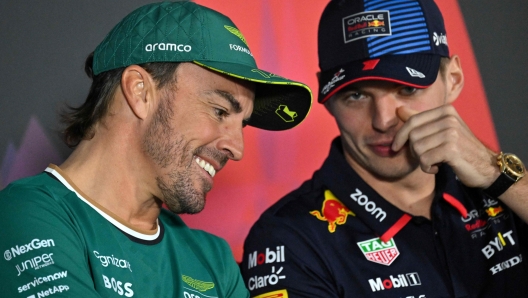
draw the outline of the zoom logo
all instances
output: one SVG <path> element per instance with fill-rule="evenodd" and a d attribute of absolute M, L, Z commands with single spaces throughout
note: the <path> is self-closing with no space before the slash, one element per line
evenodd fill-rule
<path fill-rule="evenodd" d="M 352 200 L 356 201 L 359 205 L 364 207 L 367 212 L 374 216 L 381 222 L 386 218 L 386 212 L 381 209 L 382 208 L 377 207 L 375 203 L 369 200 L 369 198 L 365 195 L 358 189 L 356 187 L 356 193 L 351 194 L 350 196 Z"/>

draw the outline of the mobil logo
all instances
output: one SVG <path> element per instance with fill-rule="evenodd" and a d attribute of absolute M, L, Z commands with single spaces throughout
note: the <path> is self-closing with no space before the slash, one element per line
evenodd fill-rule
<path fill-rule="evenodd" d="M 375 292 L 384 290 L 388 290 L 396 288 L 400 288 L 413 286 L 417 286 L 421 285 L 421 281 L 419 276 L 417 272 L 411 272 L 413 273 L 399 274 L 395 276 L 391 275 L 387 278 L 383 280 L 379 277 L 374 279 L 369 279 L 368 281 L 371 288 L 372 292 Z"/>
<path fill-rule="evenodd" d="M 269 248 L 265 248 L 265 252 L 261 252 L 255 251 L 252 253 L 248 254 L 248 270 L 258 265 L 284 262 L 285 260 L 284 246 L 277 246 L 274 250 Z"/>

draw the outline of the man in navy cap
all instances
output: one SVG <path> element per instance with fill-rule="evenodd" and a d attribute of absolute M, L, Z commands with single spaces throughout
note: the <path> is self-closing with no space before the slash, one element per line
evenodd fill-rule
<path fill-rule="evenodd" d="M 242 269 L 245 282 L 254 297 L 525 297 L 528 292 L 528 268 L 524 259 L 527 252 L 528 189 L 524 166 L 515 155 L 494 152 L 483 145 L 469 130 L 452 105 L 462 90 L 464 79 L 459 56 L 450 56 L 442 15 L 433 0 L 376 1 L 372 0 L 336 0 L 329 3 L 323 13 L 319 27 L 319 100 L 336 120 L 341 135 L 332 142 L 329 155 L 313 178 L 269 208 L 253 226 L 245 243 Z"/>

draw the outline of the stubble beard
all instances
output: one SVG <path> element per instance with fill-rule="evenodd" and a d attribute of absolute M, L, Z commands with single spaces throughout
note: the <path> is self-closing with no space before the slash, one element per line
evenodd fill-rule
<path fill-rule="evenodd" d="M 205 205 L 205 195 L 211 189 L 211 185 L 205 178 L 199 177 L 191 171 L 194 162 L 192 153 L 188 143 L 183 136 L 177 134 L 172 128 L 169 123 L 173 116 L 173 112 L 170 105 L 168 98 L 162 98 L 158 108 L 143 140 L 143 149 L 161 169 L 172 168 L 171 172 L 156 177 L 157 185 L 161 192 L 162 196 L 161 200 L 167 207 L 171 211 L 177 214 L 187 213 L 188 214 L 194 214 L 202 211 Z M 199 179 L 200 190 L 196 189 L 193 182 Z M 204 150 L 197 147 L 196 151 Z"/>
<path fill-rule="evenodd" d="M 364 145 L 363 150 L 354 149 L 347 144 L 347 140 L 342 139 L 343 145 L 344 143 L 343 149 L 346 153 L 349 164 L 354 168 L 358 167 L 369 173 L 372 176 L 381 181 L 396 181 L 404 178 L 414 171 L 419 167 L 419 160 L 413 157 L 411 153 L 408 149 L 402 152 L 400 156 L 390 157 L 382 157 L 375 154 L 368 146 Z M 356 169 L 357 171 L 361 169 Z"/>
<path fill-rule="evenodd" d="M 378 179 L 388 181 L 396 181 L 402 179 L 406 177 L 415 170 L 416 170 L 417 166 L 413 164 L 407 164 L 409 163 L 393 165 L 390 163 L 381 162 L 377 163 L 376 162 L 371 165 L 371 171 L 374 176 L 378 177 Z"/>

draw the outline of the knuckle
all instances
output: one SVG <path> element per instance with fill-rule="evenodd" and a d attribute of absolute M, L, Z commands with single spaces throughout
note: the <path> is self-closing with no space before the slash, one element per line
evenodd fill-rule
<path fill-rule="evenodd" d="M 449 127 L 458 127 L 459 125 L 459 121 L 457 117 L 453 115 L 450 115 L 446 117 L 445 120 L 447 123 Z"/>
<path fill-rule="evenodd" d="M 454 128 L 450 128 L 446 130 L 444 134 L 445 134 L 444 137 L 447 142 L 452 144 L 458 141 L 460 137 L 460 133 L 458 129 Z"/>

